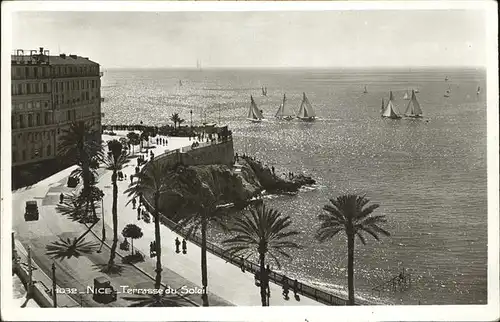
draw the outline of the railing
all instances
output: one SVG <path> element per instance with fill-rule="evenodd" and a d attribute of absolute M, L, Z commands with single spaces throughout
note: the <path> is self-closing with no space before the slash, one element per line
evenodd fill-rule
<path fill-rule="evenodd" d="M 348 301 L 332 294 L 305 284 L 298 282 L 297 288 L 297 292 L 312 299 L 324 304 L 329 305 L 341 306 L 348 305 Z M 257 264 L 245 259 L 229 256 L 227 251 L 216 245 L 207 241 L 206 245 L 209 252 L 219 257 L 236 266 L 241 267 L 243 262 L 245 269 L 254 273 L 260 270 L 260 266 Z M 189 236 L 186 228 L 181 227 L 176 223 L 160 212 L 160 222 L 187 240 L 189 240 L 200 247 L 202 242 L 201 237 L 194 235 Z M 284 275 L 271 271 L 269 275 L 269 279 L 278 285 L 283 286 L 283 279 Z M 144 195 L 143 202 L 148 212 L 154 213 L 154 208 L 149 200 L 148 201 Z M 159 157 L 159 158 L 167 156 L 172 153 L 176 153 L 180 150 L 173 150 L 167 152 Z M 294 281 L 293 282 L 288 278 L 287 283 L 292 290 Z M 143 172 L 148 167 L 149 161 L 142 170 Z M 153 162 L 157 160 L 156 156 Z"/>

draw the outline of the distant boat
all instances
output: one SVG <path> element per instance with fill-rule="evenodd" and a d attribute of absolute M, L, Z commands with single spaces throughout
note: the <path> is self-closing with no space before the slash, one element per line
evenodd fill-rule
<path fill-rule="evenodd" d="M 306 96 L 305 91 L 303 94 L 303 99 L 301 103 L 300 107 L 296 115 L 296 117 L 304 121 L 314 121 L 316 117 L 316 115 L 314 110 L 307 97 Z"/>
<path fill-rule="evenodd" d="M 409 90 L 407 90 L 404 95 L 403 99 L 405 100 L 409 100 L 410 98 L 408 91 Z"/>
<path fill-rule="evenodd" d="M 415 94 L 416 93 L 419 93 L 419 89 L 414 89 Z"/>
<path fill-rule="evenodd" d="M 414 91 L 412 91 L 411 99 L 410 100 L 408 104 L 405 112 L 405 116 L 409 117 L 418 118 L 422 117 L 422 111 L 419 102 L 418 102 Z"/>
<path fill-rule="evenodd" d="M 263 96 L 267 96 L 267 87 L 262 87 L 262 94 Z"/>
<path fill-rule="evenodd" d="M 261 122 L 264 118 L 261 110 L 259 110 L 252 96 L 251 97 L 251 102 L 249 110 L 247 117 L 247 119 L 253 122 Z"/>
<path fill-rule="evenodd" d="M 198 64 L 196 66 L 197 70 L 201 70 L 202 68 L 201 63 L 198 59 L 196 64 Z"/>
<path fill-rule="evenodd" d="M 284 120 L 291 120 L 293 119 L 293 115 L 287 112 L 289 111 L 285 109 L 286 95 L 284 94 L 282 102 L 275 116 L 277 119 Z"/>
<path fill-rule="evenodd" d="M 384 98 L 382 98 L 382 103 L 380 112 L 382 113 L 384 111 L 385 107 Z"/>
<path fill-rule="evenodd" d="M 364 94 L 368 93 L 366 86 L 365 84 L 363 93 L 366 93 Z"/>
<path fill-rule="evenodd" d="M 449 79 L 447 75 L 445 78 L 445 81 L 448 81 Z"/>
<path fill-rule="evenodd" d="M 480 86 L 478 86 L 476 94 L 479 95 L 481 91 L 481 90 Z"/>
<path fill-rule="evenodd" d="M 179 80 L 179 86 L 182 86 L 183 84 L 181 80 Z"/>
<path fill-rule="evenodd" d="M 383 111 L 382 116 L 383 117 L 393 119 L 399 119 L 401 118 L 396 111 L 396 108 L 393 103 L 393 94 L 391 90 L 389 100 L 386 106 Z"/>

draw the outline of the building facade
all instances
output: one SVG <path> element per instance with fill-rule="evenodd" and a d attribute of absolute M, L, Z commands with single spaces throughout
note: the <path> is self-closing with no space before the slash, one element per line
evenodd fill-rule
<path fill-rule="evenodd" d="M 64 129 L 68 128 L 72 122 L 83 121 L 98 133 L 100 141 L 101 125 L 101 105 L 100 80 L 101 74 L 99 64 L 92 61 L 85 57 L 62 54 L 58 56 L 51 56 L 48 50 L 16 50 L 15 54 L 11 56 L 11 81 L 12 103 L 11 107 L 12 141 L 12 167 L 30 164 L 53 159 L 57 156 L 57 148 Z"/>

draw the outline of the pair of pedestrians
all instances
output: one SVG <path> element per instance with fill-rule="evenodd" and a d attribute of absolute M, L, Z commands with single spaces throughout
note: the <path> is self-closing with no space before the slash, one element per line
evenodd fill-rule
<path fill-rule="evenodd" d="M 175 241 L 176 253 L 180 253 L 180 249 L 181 243 L 178 237 L 176 237 Z M 183 239 L 182 242 L 182 252 L 183 254 L 187 254 L 187 243 L 185 239 Z"/>

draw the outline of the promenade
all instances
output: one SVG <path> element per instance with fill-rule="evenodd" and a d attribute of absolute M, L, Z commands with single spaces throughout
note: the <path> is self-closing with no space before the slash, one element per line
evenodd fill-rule
<path fill-rule="evenodd" d="M 34 259 L 44 271 L 48 272 L 52 261 L 45 253 L 45 246 L 59 237 L 75 237 L 87 230 L 85 226 L 71 221 L 54 210 L 61 192 L 67 193 L 72 190 L 66 187 L 66 180 L 74 167 L 62 171 L 29 188 L 16 191 L 13 196 L 13 214 L 24 214 L 24 201 L 33 199 L 38 201 L 40 210 L 40 221 L 24 223 L 22 215 L 14 215 L 13 223 L 16 236 L 25 247 L 31 246 L 35 255 Z M 122 171 L 128 179 L 118 182 L 118 229 L 120 241 L 122 241 L 121 231 L 128 223 L 134 223 L 143 229 L 143 237 L 134 241 L 134 248 L 147 256 L 145 261 L 134 266 L 124 265 L 124 270 L 119 276 L 110 276 L 114 287 L 125 286 L 141 288 L 153 287 L 153 281 L 148 275 L 154 277 L 155 259 L 149 258 L 149 245 L 154 239 L 154 223 L 137 220 L 137 212 L 132 206 L 124 192 L 129 187 L 131 175 L 135 173 L 136 159 L 132 158 Z M 207 256 L 208 270 L 208 297 L 211 306 L 261 306 L 259 289 L 254 285 L 254 275 L 248 272 L 243 273 L 239 268 L 208 252 Z M 162 244 L 162 282 L 175 289 L 183 289 L 195 292 L 201 289 L 201 251 L 198 246 L 188 241 L 186 254 L 176 254 L 174 241 L 176 237 L 183 238 L 162 224 L 161 228 Z M 78 285 L 82 288 L 91 282 L 96 275 L 105 275 L 97 271 L 96 267 L 105 263 L 109 257 L 109 248 L 104 246 L 101 253 L 56 261 L 58 284 L 60 279 L 63 288 L 67 285 Z M 106 243 L 111 246 L 112 238 L 112 218 L 111 214 L 112 196 L 111 171 L 101 168 L 99 181 L 97 186 L 104 191 L 104 221 L 100 221 L 93 229 L 93 234 L 86 235 L 86 240 L 99 242 L 103 222 L 106 230 Z M 281 286 L 271 283 L 270 288 L 270 306 L 303 305 L 323 305 L 302 295 L 298 302 L 291 295 L 289 300 L 283 299 Z M 169 137 L 167 147 L 150 143 L 151 147 L 148 152 L 152 150 L 156 158 L 167 151 L 191 146 L 192 141 L 187 138 Z M 187 299 L 184 305 L 201 305 L 201 296 L 197 294 L 184 294 Z M 88 295 L 79 299 L 83 306 L 97 306 Z M 116 131 L 116 136 L 103 135 L 103 142 L 124 136 L 126 132 Z M 113 306 L 129 306 L 130 302 L 122 300 L 119 293 L 117 301 L 112 303 Z M 118 253 L 124 255 L 129 253 L 118 249 Z M 99 209 L 97 217 L 101 217 Z M 116 262 L 121 262 L 117 256 Z"/>

